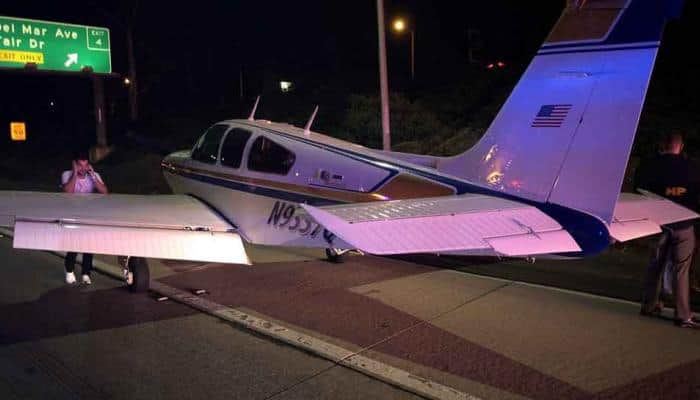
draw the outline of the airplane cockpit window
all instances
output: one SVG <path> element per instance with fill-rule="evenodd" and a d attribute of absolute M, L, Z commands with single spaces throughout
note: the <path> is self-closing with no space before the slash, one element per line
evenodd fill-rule
<path fill-rule="evenodd" d="M 289 172 L 296 159 L 295 154 L 278 144 L 263 136 L 259 136 L 254 142 L 251 147 L 248 162 L 248 169 L 253 171 L 285 175 Z"/>
<path fill-rule="evenodd" d="M 217 159 L 219 147 L 222 137 L 229 127 L 228 125 L 218 124 L 209 128 L 200 138 L 192 151 L 191 158 L 194 160 L 215 165 Z"/>
<path fill-rule="evenodd" d="M 233 168 L 238 168 L 240 167 L 244 149 L 246 144 L 251 136 L 251 132 L 240 128 L 233 128 L 228 133 L 223 143 L 221 151 L 220 161 L 222 165 Z"/>

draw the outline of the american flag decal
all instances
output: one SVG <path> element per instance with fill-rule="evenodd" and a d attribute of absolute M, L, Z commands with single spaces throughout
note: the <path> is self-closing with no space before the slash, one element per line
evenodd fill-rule
<path fill-rule="evenodd" d="M 543 105 L 540 109 L 537 115 L 532 122 L 531 127 L 536 128 L 560 128 L 572 107 L 572 104 L 558 104 L 556 105 Z"/>

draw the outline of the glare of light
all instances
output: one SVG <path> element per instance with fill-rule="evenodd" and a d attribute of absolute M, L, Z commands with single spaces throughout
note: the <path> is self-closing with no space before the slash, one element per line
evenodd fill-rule
<path fill-rule="evenodd" d="M 501 61 L 498 61 L 496 65 L 500 68 L 504 68 L 505 67 L 505 63 Z"/>
<path fill-rule="evenodd" d="M 131 80 L 127 77 L 126 76 L 123 80 L 124 85 L 128 85 L 127 86 L 131 84 Z"/>
<path fill-rule="evenodd" d="M 498 149 L 498 145 L 492 145 L 485 157 L 484 158 L 484 163 L 486 163 L 492 159 L 496 153 Z"/>
<path fill-rule="evenodd" d="M 396 19 L 393 23 L 393 27 L 394 31 L 399 32 L 399 33 L 404 31 L 406 28 L 406 23 L 403 19 L 399 18 L 400 19 Z"/>
<path fill-rule="evenodd" d="M 487 182 L 492 185 L 496 185 L 500 183 L 502 179 L 504 174 L 499 171 L 494 171 L 487 176 L 486 179 Z"/>
<path fill-rule="evenodd" d="M 384 200 L 389 200 L 390 198 L 384 195 L 377 193 L 372 193 L 371 196 L 376 199 L 379 200 L 386 201 Z"/>
<path fill-rule="evenodd" d="M 50 101 L 50 105 L 52 108 L 55 104 L 54 101 Z"/>
<path fill-rule="evenodd" d="M 492 63 L 487 65 L 487 69 L 493 69 L 495 65 Z"/>
<path fill-rule="evenodd" d="M 288 81 L 281 81 L 279 82 L 281 91 L 286 93 L 287 92 L 291 91 L 293 86 L 293 83 Z"/>

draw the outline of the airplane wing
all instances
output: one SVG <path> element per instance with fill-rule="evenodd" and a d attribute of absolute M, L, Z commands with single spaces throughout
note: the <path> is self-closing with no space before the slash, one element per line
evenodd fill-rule
<path fill-rule="evenodd" d="M 549 253 L 576 252 L 581 250 L 573 238 L 553 219 L 534 207 L 513 201 L 482 195 L 468 195 L 354 204 L 322 207 L 301 205 L 316 221 L 348 243 L 365 252 L 380 255 L 419 253 L 440 253 L 457 252 L 461 254 L 519 256 L 526 256 Z"/>
<path fill-rule="evenodd" d="M 240 236 L 235 232 L 235 226 L 201 201 L 187 195 L 119 195 L 79 194 L 0 191 L 0 227 L 14 228 L 14 247 L 27 249 L 80 252 L 113 255 L 123 255 L 152 258 L 214 262 L 250 264 Z"/>
<path fill-rule="evenodd" d="M 617 201 L 612 222 L 609 228 L 611 236 L 618 241 L 622 242 L 659 233 L 662 225 L 670 224 L 686 220 L 700 218 L 698 214 L 673 202 L 649 192 L 640 190 L 642 194 L 622 193 Z"/>

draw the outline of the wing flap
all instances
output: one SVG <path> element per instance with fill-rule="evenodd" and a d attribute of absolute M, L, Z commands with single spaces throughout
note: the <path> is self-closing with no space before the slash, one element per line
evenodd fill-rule
<path fill-rule="evenodd" d="M 235 233 L 175 230 L 171 229 L 139 228 L 87 225 L 80 225 L 44 222 L 24 222 L 20 221 L 15 224 L 13 247 L 17 248 L 38 250 L 63 251 L 112 255 L 125 255 L 159 259 L 188 260 L 223 263 L 250 264 L 240 236 Z"/>
<path fill-rule="evenodd" d="M 357 204 L 319 208 L 306 205 L 301 206 L 322 225 L 346 242 L 365 252 L 379 255 L 468 251 L 483 254 L 514 256 L 527 256 L 545 253 L 581 251 L 579 247 L 571 236 L 554 220 L 534 207 L 507 200 L 481 195 L 463 195 L 428 199 L 402 200 L 378 203 Z"/>

